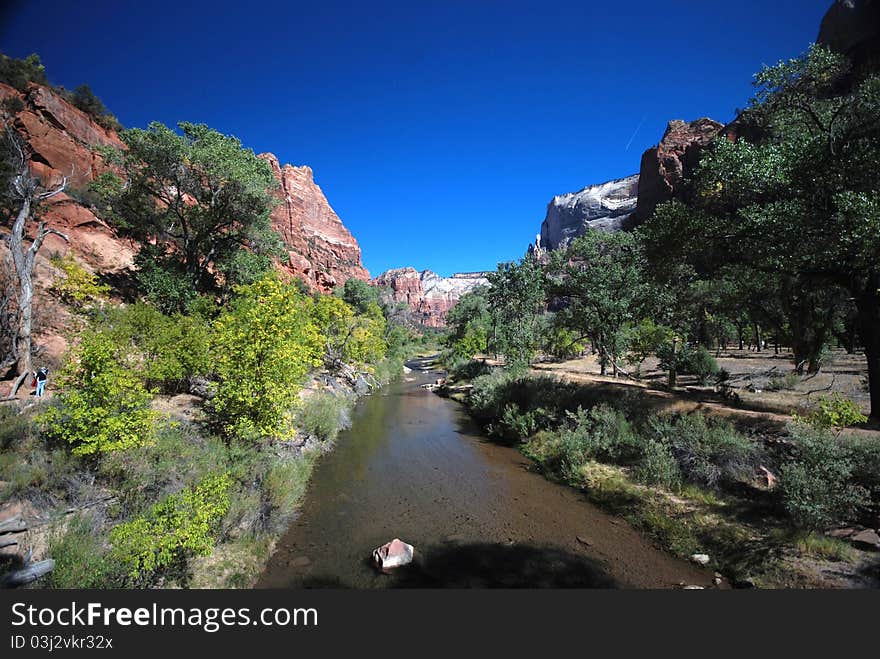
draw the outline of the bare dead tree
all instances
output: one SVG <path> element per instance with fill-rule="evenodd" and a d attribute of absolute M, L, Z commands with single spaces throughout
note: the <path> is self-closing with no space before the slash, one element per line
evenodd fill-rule
<path fill-rule="evenodd" d="M 2 138 L 7 142 L 5 150 L 10 160 L 8 167 L 9 175 L 4 192 L 13 208 L 17 208 L 9 235 L 5 237 L 10 250 L 17 283 L 16 300 L 18 311 L 18 322 L 13 326 L 12 351 L 0 365 L 7 369 L 14 364 L 18 376 L 8 396 L 13 397 L 32 369 L 31 358 L 32 339 L 31 334 L 33 314 L 33 275 L 37 254 L 47 236 L 54 233 L 69 243 L 69 238 L 64 234 L 47 226 L 45 221 L 39 220 L 31 242 L 27 244 L 29 237 L 28 226 L 34 219 L 39 205 L 64 190 L 68 181 L 65 176 L 57 186 L 49 187 L 31 173 L 24 142 L 10 121 L 6 119 Z"/>

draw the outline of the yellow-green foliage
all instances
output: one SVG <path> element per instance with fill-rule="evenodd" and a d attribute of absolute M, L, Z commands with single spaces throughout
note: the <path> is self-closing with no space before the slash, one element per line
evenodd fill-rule
<path fill-rule="evenodd" d="M 342 363 L 354 363 L 361 364 L 378 362 L 384 357 L 387 347 L 384 337 L 385 331 L 385 319 L 379 306 L 373 302 L 367 304 L 365 313 L 357 315 L 354 309 L 340 298 L 329 296 L 322 296 L 316 300 L 312 312 L 314 320 L 325 341 L 325 358 L 332 365 Z"/>
<path fill-rule="evenodd" d="M 580 354 L 585 350 L 585 346 L 582 341 L 579 341 L 577 335 L 566 327 L 555 323 L 549 330 L 546 337 L 545 349 L 553 356 L 559 358 L 569 358 L 574 357 Z"/>
<path fill-rule="evenodd" d="M 197 486 L 168 497 L 156 505 L 146 514 L 114 527 L 110 535 L 112 547 L 110 557 L 124 565 L 130 577 L 135 578 L 171 566 L 177 561 L 190 555 L 209 555 L 214 546 L 214 537 L 217 524 L 229 510 L 230 502 L 229 491 L 232 480 L 228 473 L 209 475 Z"/>
<path fill-rule="evenodd" d="M 297 395 L 307 371 L 321 364 L 322 338 L 312 319 L 313 300 L 299 292 L 295 286 L 286 285 L 272 275 L 250 285 L 239 287 L 231 307 L 215 321 L 213 363 L 218 380 L 212 402 L 213 410 L 229 433 L 244 436 L 260 435 L 277 438 L 290 431 Z"/>
<path fill-rule="evenodd" d="M 840 394 L 836 393 L 829 397 L 823 397 L 819 399 L 818 408 L 811 410 L 804 418 L 795 414 L 795 419 L 818 429 L 844 428 L 849 426 L 867 421 L 867 417 L 863 414 L 855 403 Z"/>
<path fill-rule="evenodd" d="M 70 444 L 74 454 L 83 455 L 126 449 L 152 442 L 157 415 L 150 408 L 151 396 L 134 367 L 129 361 L 130 356 L 119 350 L 110 337 L 100 333 L 86 332 L 58 377 L 60 389 L 56 406 L 50 408 L 40 419 L 47 424 L 49 435 Z"/>
<path fill-rule="evenodd" d="M 205 374 L 210 368 L 210 327 L 200 316 L 186 316 L 178 313 L 168 317 L 151 305 L 139 303 L 111 311 L 100 328 L 111 335 L 115 343 L 142 355 L 141 364 L 144 378 L 148 384 L 161 387 L 166 390 L 173 390 L 185 377 Z"/>
<path fill-rule="evenodd" d="M 53 286 L 63 300 L 79 308 L 83 307 L 86 303 L 96 301 L 107 296 L 110 291 L 110 286 L 98 283 L 96 276 L 89 272 L 78 263 L 72 255 L 69 254 L 63 257 L 56 257 L 51 260 L 52 264 L 63 272 L 64 277 Z"/>

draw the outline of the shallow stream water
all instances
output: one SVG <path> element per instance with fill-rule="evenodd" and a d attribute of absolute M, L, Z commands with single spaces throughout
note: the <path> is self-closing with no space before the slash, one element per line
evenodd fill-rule
<path fill-rule="evenodd" d="M 279 542 L 257 586 L 275 588 L 340 587 L 363 588 L 404 587 L 593 587 L 666 588 L 684 583 L 711 587 L 713 573 L 659 551 L 625 522 L 599 510 L 574 489 L 548 481 L 517 450 L 489 442 L 469 418 L 461 405 L 419 387 L 439 376 L 434 372 L 414 371 L 403 380 L 361 400 L 354 411 L 352 428 L 340 434 L 335 449 L 319 459 L 300 514 Z M 385 575 L 374 569 L 368 560 L 373 549 L 397 536 L 416 547 L 414 564 Z"/>

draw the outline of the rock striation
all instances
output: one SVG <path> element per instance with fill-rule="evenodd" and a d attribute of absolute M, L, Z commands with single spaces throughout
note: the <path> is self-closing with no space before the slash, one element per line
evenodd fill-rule
<path fill-rule="evenodd" d="M 608 231 L 615 231 L 620 229 L 636 208 L 640 176 L 636 174 L 624 178 L 586 187 L 577 192 L 555 196 L 548 205 L 546 215 L 541 227 L 538 248 L 552 250 L 562 247 L 572 239 L 585 233 L 587 229 L 598 229 Z"/>
<path fill-rule="evenodd" d="M 304 166 L 281 165 L 275 155 L 267 153 L 260 155 L 270 166 L 280 186 L 275 193 L 280 203 L 272 210 L 271 219 L 273 228 L 281 237 L 287 252 L 287 259 L 279 265 L 282 270 L 304 281 L 313 290 L 325 293 L 331 292 L 335 286 L 344 284 L 347 279 L 352 278 L 369 281 L 369 272 L 362 266 L 360 246 L 331 207 L 321 189 L 315 182 L 311 167 Z"/>
<path fill-rule="evenodd" d="M 372 280 L 373 284 L 386 290 L 386 294 L 392 301 L 406 304 L 411 314 L 413 322 L 430 327 L 444 327 L 446 313 L 454 306 L 462 296 L 480 286 L 489 285 L 485 273 L 457 273 L 449 277 L 442 277 L 430 270 L 418 271 L 410 266 L 384 272 Z"/>

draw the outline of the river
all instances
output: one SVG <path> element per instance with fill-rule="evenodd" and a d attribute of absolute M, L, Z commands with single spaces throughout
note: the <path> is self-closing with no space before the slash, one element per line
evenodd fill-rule
<path fill-rule="evenodd" d="M 602 512 L 574 489 L 548 481 L 535 470 L 533 463 L 514 449 L 492 443 L 483 436 L 459 404 L 419 387 L 437 374 L 414 371 L 403 380 L 361 400 L 354 410 L 352 428 L 340 434 L 334 449 L 319 459 L 300 514 L 277 544 L 257 587 L 282 588 L 337 587 L 362 588 L 413 587 L 576 587 L 669 588 L 683 583 L 711 587 L 713 572 L 672 557 L 654 547 L 624 521 Z M 396 537 L 416 546 L 415 562 L 388 575 L 378 572 L 368 562 L 372 549 Z"/>

